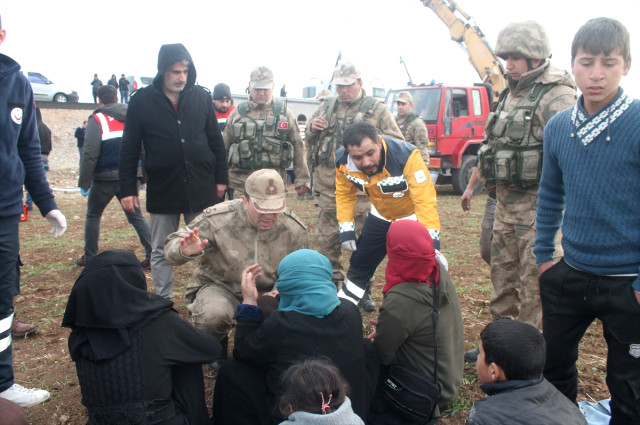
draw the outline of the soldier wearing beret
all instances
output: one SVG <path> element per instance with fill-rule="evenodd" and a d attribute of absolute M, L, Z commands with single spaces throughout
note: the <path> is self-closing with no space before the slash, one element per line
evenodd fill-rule
<path fill-rule="evenodd" d="M 413 112 L 413 97 L 409 91 L 401 91 L 397 96 L 395 100 L 397 110 L 396 121 L 404 137 L 404 140 L 416 146 L 420 151 L 422 157 L 427 165 L 429 162 L 429 143 L 427 129 L 425 123 L 417 114 Z"/>
<path fill-rule="evenodd" d="M 342 134 L 347 127 L 356 122 L 367 121 L 374 125 L 379 134 L 401 140 L 403 136 L 388 108 L 380 101 L 364 92 L 360 71 L 352 62 L 343 62 L 335 68 L 332 83 L 336 85 L 338 95 L 334 97 L 324 97 L 324 100 L 312 116 L 307 127 L 305 140 L 309 151 L 309 163 L 314 175 L 314 194 L 318 205 L 316 227 L 318 251 L 331 260 L 334 272 L 333 281 L 337 282 L 344 279 L 341 262 L 341 246 L 336 213 L 335 176 L 335 152 L 342 144 Z M 370 206 L 365 194 L 360 192 L 355 210 L 356 225 L 358 233 L 364 223 Z M 376 308 L 368 292 L 363 299 L 361 306 L 370 312 Z"/>
<path fill-rule="evenodd" d="M 276 169 L 286 182 L 286 169 L 292 162 L 296 177 L 294 184 L 298 195 L 305 195 L 309 189 L 309 171 L 304 153 L 304 147 L 295 116 L 286 106 L 286 102 L 273 96 L 274 83 L 272 71 L 268 67 L 260 66 L 251 71 L 248 100 L 241 102 L 228 118 L 223 134 L 225 146 L 228 154 L 229 170 L 229 188 L 233 190 L 234 199 L 240 199 L 247 177 L 254 171 L 264 168 Z"/>
<path fill-rule="evenodd" d="M 241 198 L 229 201 L 207 208 L 186 227 L 168 236 L 164 250 L 167 261 L 176 267 L 192 260 L 198 260 L 198 264 L 186 290 L 186 297 L 190 302 L 188 309 L 193 316 L 196 326 L 216 336 L 224 342 L 232 327 L 237 305 L 242 301 L 241 280 L 243 269 L 255 264 L 261 268 L 261 274 L 256 283 L 260 295 L 272 291 L 275 285 L 277 268 L 281 260 L 291 252 L 307 247 L 306 227 L 298 216 L 286 208 L 284 183 L 279 173 L 271 168 L 254 171 L 246 180 L 244 192 Z"/>

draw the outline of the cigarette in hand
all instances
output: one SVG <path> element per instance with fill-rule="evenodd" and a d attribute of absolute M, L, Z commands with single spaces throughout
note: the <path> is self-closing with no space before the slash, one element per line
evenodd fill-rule
<path fill-rule="evenodd" d="M 197 241 L 199 241 L 200 240 L 197 234 L 195 232 L 194 235 Z M 191 232 L 191 229 L 187 226 L 184 227 L 188 230 L 187 231 Z"/>

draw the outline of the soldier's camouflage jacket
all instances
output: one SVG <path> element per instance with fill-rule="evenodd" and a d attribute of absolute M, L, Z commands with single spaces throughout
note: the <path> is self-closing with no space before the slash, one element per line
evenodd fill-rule
<path fill-rule="evenodd" d="M 260 231 L 253 225 L 244 209 L 242 199 L 222 203 L 208 208 L 188 225 L 191 229 L 198 228 L 200 239 L 207 239 L 209 243 L 202 254 L 190 257 L 183 255 L 180 249 L 180 240 L 189 233 L 185 227 L 169 235 L 164 250 L 167 261 L 174 265 L 181 265 L 191 260 L 198 259 L 199 263 L 186 289 L 186 296 L 189 300 L 203 284 L 214 284 L 226 286 L 238 299 L 242 301 L 241 282 L 242 271 L 247 267 L 257 263 L 262 267 L 262 273 L 256 283 L 259 294 L 272 290 L 277 278 L 277 269 L 280 262 L 285 256 L 296 250 L 304 248 L 308 245 L 306 227 L 299 217 L 289 210 L 279 214 L 276 222 L 270 230 Z"/>

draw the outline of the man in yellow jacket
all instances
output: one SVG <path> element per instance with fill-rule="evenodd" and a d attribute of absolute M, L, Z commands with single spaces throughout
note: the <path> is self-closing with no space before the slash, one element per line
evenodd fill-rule
<path fill-rule="evenodd" d="M 352 251 L 351 264 L 339 295 L 357 304 L 362 299 L 370 298 L 369 282 L 377 267 L 386 255 L 386 235 L 391 222 L 402 219 L 418 220 L 431 234 L 435 249 L 439 248 L 440 223 L 437 211 L 436 192 L 419 150 L 413 145 L 406 142 L 379 136 L 374 126 L 367 122 L 358 122 L 345 129 L 342 146 L 336 153 L 336 202 L 341 244 L 344 249 Z M 364 192 L 370 199 L 372 206 L 359 239 L 355 241 L 354 210 L 358 190 Z M 360 305 L 367 311 L 375 311 L 376 304 L 372 301 Z"/>

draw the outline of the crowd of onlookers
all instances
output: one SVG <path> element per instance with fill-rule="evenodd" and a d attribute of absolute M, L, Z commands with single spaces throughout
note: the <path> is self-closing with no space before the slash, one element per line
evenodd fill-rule
<path fill-rule="evenodd" d="M 92 84 L 97 108 L 76 132 L 80 157 L 79 189 L 87 199 L 84 253 L 74 264 L 83 268 L 71 291 L 61 325 L 71 329 L 68 343 L 90 424 L 347 424 L 394 425 L 435 424 L 458 395 L 466 360 L 475 362 L 482 391 L 489 395 L 472 406 L 466 424 L 586 424 L 577 404 L 577 345 L 594 319 L 601 319 L 608 347 L 607 382 L 612 397 L 608 413 L 614 425 L 640 422 L 640 321 L 640 227 L 637 216 L 640 187 L 640 101 L 629 98 L 618 84 L 631 67 L 628 30 L 611 18 L 596 18 L 579 29 L 572 46 L 572 75 L 550 65 L 551 50 L 543 28 L 533 21 L 510 24 L 499 35 L 495 53 L 505 60 L 507 85 L 486 122 L 486 136 L 469 189 L 479 177 L 495 192 L 495 216 L 490 240 L 493 293 L 490 304 L 494 320 L 481 331 L 477 348 L 465 353 L 461 307 L 446 259 L 440 251 L 441 237 L 435 189 L 428 168 L 428 151 L 404 140 L 410 117 L 411 96 L 399 96 L 403 118 L 393 117 L 384 104 L 363 92 L 360 71 L 352 62 L 338 63 L 333 75 L 337 95 L 327 96 L 302 129 L 284 101 L 273 96 L 274 77 L 269 67 L 257 66 L 250 75 L 248 100 L 232 106 L 230 88 L 220 83 L 212 94 L 198 85 L 194 60 L 183 44 L 163 44 L 158 55 L 158 72 L 152 84 L 129 97 L 129 80 L 113 75 L 105 86 L 95 74 Z M 19 292 L 18 224 L 22 210 L 22 184 L 51 226 L 54 239 L 64 234 L 67 224 L 46 181 L 46 129 L 40 125 L 28 83 L 14 60 L 0 54 L 0 83 L 10 99 L 0 106 L 0 126 L 6 133 L 2 154 L 0 212 L 0 425 L 29 423 L 21 409 L 47 400 L 51 394 L 39 388 L 27 389 L 14 382 L 11 331 L 16 322 L 12 300 Z M 142 262 L 129 250 L 98 251 L 101 214 L 115 196 L 146 250 Z M 293 168 L 292 184 L 299 200 L 312 195 L 317 205 L 317 250 L 310 250 L 306 224 L 286 207 L 287 168 Z M 190 324 L 173 309 L 174 268 L 190 261 L 198 262 L 185 293 Z M 371 298 L 372 276 L 387 256 L 381 306 Z M 217 372 L 211 413 L 205 401 L 203 364 Z M 378 312 L 372 333 L 364 336 L 361 310 Z M 138 194 L 144 184 L 150 222 L 143 216 Z M 561 227 L 564 256 L 556 259 L 555 239 Z M 144 270 L 150 269 L 155 291 L 148 292 Z M 344 251 L 352 252 L 346 274 L 340 260 Z M 463 209 L 471 202 L 467 193 L 462 199 Z"/>

